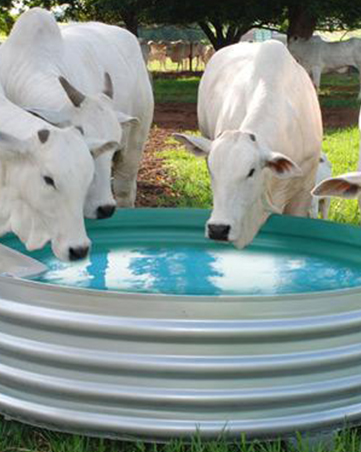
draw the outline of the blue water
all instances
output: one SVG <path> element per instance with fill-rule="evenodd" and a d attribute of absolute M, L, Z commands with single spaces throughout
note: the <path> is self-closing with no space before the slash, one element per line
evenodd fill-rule
<path fill-rule="evenodd" d="M 281 252 L 270 253 L 261 248 L 257 250 L 250 248 L 240 251 L 232 247 L 209 249 L 202 247 L 181 246 L 163 247 L 141 246 L 133 248 L 98 249 L 95 245 L 88 260 L 77 263 L 62 263 L 52 256 L 45 262 L 49 267 L 49 271 L 36 280 L 59 285 L 124 292 L 173 294 L 184 295 L 271 295 L 331 290 L 361 286 L 361 267 L 355 264 L 350 266 L 350 262 L 306 254 Z"/>

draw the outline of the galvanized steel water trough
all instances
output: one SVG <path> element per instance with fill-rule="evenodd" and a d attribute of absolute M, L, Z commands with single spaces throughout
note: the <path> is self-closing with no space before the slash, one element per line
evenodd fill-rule
<path fill-rule="evenodd" d="M 291 434 L 296 431 L 326 430 L 361 421 L 361 287 L 275 295 L 177 295 L 120 292 L 68 287 L 0 275 L 0 413 L 8 417 L 57 430 L 110 437 L 168 440 L 175 437 L 189 438 L 198 431 L 203 438 L 215 438 L 221 434 L 235 439 L 245 432 L 248 437 L 271 437 Z M 255 246 L 283 251 L 293 244 L 301 253 L 307 241 L 317 255 L 321 253 L 326 260 L 339 255 L 347 270 L 349 264 L 361 272 L 361 229 L 318 221 L 275 216 L 269 221 L 255 241 Z M 92 225 L 90 229 L 114 238 L 139 228 L 151 234 L 159 227 L 176 235 L 176 241 L 181 241 L 179 231 L 193 243 L 209 243 L 202 237 L 207 211 L 144 210 L 119 212 L 114 219 Z M 6 238 L 1 242 L 14 246 L 14 238 Z M 319 278 L 328 278 L 327 271 L 321 268 Z"/>

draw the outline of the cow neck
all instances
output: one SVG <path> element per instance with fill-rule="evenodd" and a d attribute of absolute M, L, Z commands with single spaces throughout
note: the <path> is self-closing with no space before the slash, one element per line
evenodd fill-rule
<path fill-rule="evenodd" d="M 270 214 L 274 213 L 277 214 L 282 214 L 282 209 L 281 209 L 273 204 L 272 200 L 270 199 L 270 195 L 267 189 L 262 192 L 261 199 L 263 209 Z"/>

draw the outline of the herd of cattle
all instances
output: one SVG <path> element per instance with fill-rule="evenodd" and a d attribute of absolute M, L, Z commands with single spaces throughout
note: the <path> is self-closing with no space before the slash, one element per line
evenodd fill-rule
<path fill-rule="evenodd" d="M 147 42 L 140 38 L 140 43 L 144 60 L 147 64 L 154 61 L 158 61 L 162 70 L 167 70 L 167 59 L 169 58 L 171 62 L 177 64 L 177 70 L 185 70 L 190 61 L 194 59 L 196 60 L 195 70 L 199 69 L 202 63 L 206 65 L 214 53 L 214 50 L 212 46 L 203 44 L 199 42 L 186 42 L 181 40 L 168 42 L 158 41 L 159 42 L 149 41 Z"/>
<path fill-rule="evenodd" d="M 137 175 L 145 142 L 152 122 L 154 106 L 152 89 L 139 42 L 132 34 L 120 28 L 99 23 L 75 24 L 60 28 L 51 14 L 40 8 L 32 8 L 19 18 L 7 40 L 0 48 L 0 233 L 14 232 L 29 250 L 39 249 L 49 242 L 55 255 L 62 260 L 76 260 L 86 257 L 91 246 L 84 224 L 84 217 L 102 219 L 112 215 L 116 207 L 133 207 L 135 202 Z M 200 83 L 198 98 L 198 119 L 202 136 L 174 134 L 194 155 L 206 157 L 213 191 L 213 211 L 206 227 L 206 234 L 210 239 L 228 241 L 241 248 L 249 243 L 272 212 L 303 216 L 317 216 L 318 206 L 312 199 L 311 191 L 321 198 L 323 217 L 327 216 L 328 202 L 325 196 L 357 197 L 361 188 L 361 173 L 351 173 L 332 179 L 330 165 L 325 155 L 321 155 L 322 123 L 318 98 L 310 77 L 282 43 L 272 40 L 262 43 L 239 43 L 216 52 L 209 61 Z M 181 52 L 176 45 L 165 55 Z"/>

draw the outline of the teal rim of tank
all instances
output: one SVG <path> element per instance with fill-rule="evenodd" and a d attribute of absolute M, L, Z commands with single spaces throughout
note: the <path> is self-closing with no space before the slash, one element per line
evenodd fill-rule
<path fill-rule="evenodd" d="M 86 224 L 92 247 L 89 259 L 73 263 L 64 263 L 54 257 L 49 246 L 35 252 L 28 252 L 16 237 L 9 234 L 1 239 L 1 243 L 37 259 L 48 266 L 48 272 L 27 279 L 56 286 L 131 293 L 195 296 L 272 296 L 332 291 L 361 287 L 361 228 L 319 220 L 276 215 L 271 216 L 251 244 L 243 250 L 238 250 L 231 244 L 212 241 L 204 237 L 205 225 L 211 211 L 194 209 L 120 209 L 112 218 L 105 220 L 87 220 Z"/>

